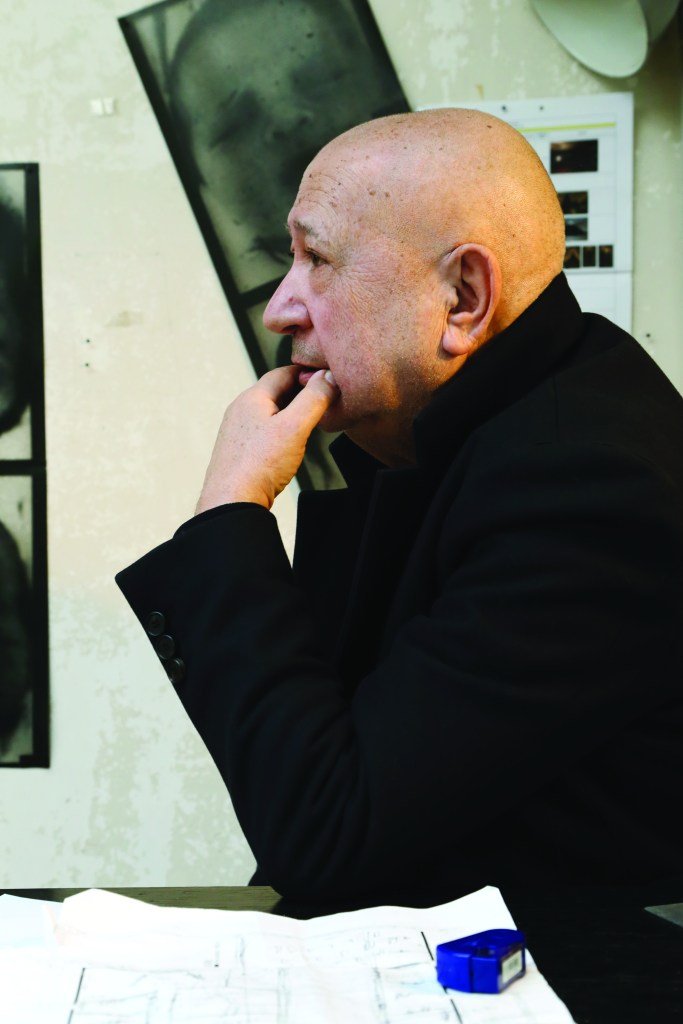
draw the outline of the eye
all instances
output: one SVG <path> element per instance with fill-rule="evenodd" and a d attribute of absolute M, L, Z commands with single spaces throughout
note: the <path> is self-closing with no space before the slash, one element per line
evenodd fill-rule
<path fill-rule="evenodd" d="M 322 266 L 326 261 L 316 252 L 312 250 L 306 250 L 306 255 L 313 267 L 316 268 Z"/>

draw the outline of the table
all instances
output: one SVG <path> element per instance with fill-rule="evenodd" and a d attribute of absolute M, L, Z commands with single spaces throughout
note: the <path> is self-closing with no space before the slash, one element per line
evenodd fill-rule
<path fill-rule="evenodd" d="M 527 942 L 542 973 L 568 1006 L 578 1024 L 683 1024 L 683 929 L 645 912 L 644 906 L 683 901 L 683 878 L 656 886 L 627 889 L 595 888 L 511 891 L 502 894 L 518 926 L 525 932 Z M 163 906 L 212 908 L 280 913 L 302 918 L 328 912 L 324 909 L 290 904 L 269 887 L 179 887 L 175 888 L 110 888 L 114 892 Z M 60 901 L 81 889 L 1 890 L 20 896 Z"/>

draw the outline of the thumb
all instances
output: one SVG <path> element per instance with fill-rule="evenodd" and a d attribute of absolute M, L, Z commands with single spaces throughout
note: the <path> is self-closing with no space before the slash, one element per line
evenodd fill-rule
<path fill-rule="evenodd" d="M 309 380 L 306 385 L 289 404 L 281 415 L 285 415 L 291 422 L 293 428 L 305 433 L 307 437 L 339 395 L 339 389 L 330 370 L 319 369 Z"/>

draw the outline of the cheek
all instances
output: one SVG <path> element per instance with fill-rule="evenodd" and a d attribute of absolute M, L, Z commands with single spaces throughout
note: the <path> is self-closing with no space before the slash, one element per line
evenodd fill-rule
<path fill-rule="evenodd" d="M 392 375 L 392 360 L 400 343 L 399 336 L 411 334 L 405 315 L 398 311 L 396 298 L 387 297 L 386 284 L 381 288 L 368 287 L 366 282 L 354 281 L 355 287 L 347 280 L 339 283 L 326 281 L 324 286 L 321 278 L 320 290 L 312 295 L 310 307 L 315 330 L 322 352 L 342 385 L 346 384 L 357 389 L 359 382 L 374 385 Z"/>

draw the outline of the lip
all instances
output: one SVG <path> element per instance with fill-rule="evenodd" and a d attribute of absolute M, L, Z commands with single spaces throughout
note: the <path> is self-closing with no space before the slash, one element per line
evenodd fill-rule
<path fill-rule="evenodd" d="M 298 381 L 301 387 L 304 387 L 315 373 L 321 369 L 326 370 L 327 366 L 313 366 L 309 364 L 294 364 L 301 366 L 298 376 Z"/>

